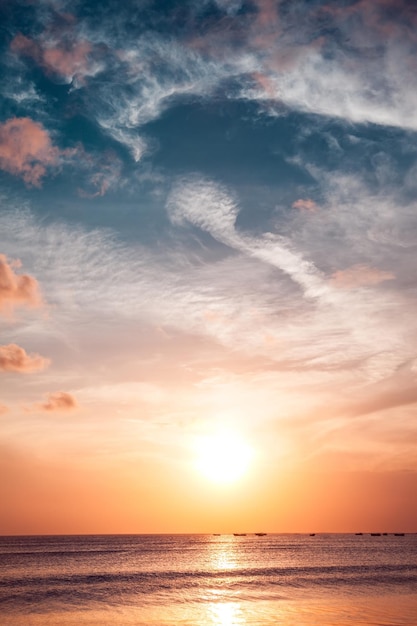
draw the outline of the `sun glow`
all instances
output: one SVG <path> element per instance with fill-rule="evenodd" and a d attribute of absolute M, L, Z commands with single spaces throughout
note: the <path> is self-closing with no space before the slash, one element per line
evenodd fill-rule
<path fill-rule="evenodd" d="M 213 434 L 204 436 L 199 438 L 196 443 L 196 465 L 199 471 L 207 478 L 211 481 L 218 484 L 226 484 L 235 482 L 243 476 L 247 471 L 251 463 L 253 456 L 253 450 L 240 436 L 233 432 L 229 431 L 220 431 Z"/>

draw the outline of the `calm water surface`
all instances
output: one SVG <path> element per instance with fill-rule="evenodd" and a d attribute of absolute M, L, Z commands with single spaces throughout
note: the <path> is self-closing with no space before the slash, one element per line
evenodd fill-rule
<path fill-rule="evenodd" d="M 245 536 L 169 535 L 21 537 L 0 537 L 0 623 L 4 626 L 105 626 L 109 625 L 124 626 L 268 626 L 272 625 L 299 626 L 417 626 L 417 535 L 371 537 L 371 535 L 289 535 Z"/>

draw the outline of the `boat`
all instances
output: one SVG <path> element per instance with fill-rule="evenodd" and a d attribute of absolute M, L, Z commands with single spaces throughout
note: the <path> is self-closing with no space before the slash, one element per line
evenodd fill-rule
<path fill-rule="evenodd" d="M 370 533 L 371 536 L 381 536 L 381 533 Z"/>
<path fill-rule="evenodd" d="M 364 534 L 362 532 L 358 532 L 354 534 L 357 536 L 361 536 Z"/>
<path fill-rule="evenodd" d="M 402 533 L 394 533 L 394 536 L 403 536 L 406 534 Z"/>
<path fill-rule="evenodd" d="M 315 533 L 310 533 L 309 536 L 311 537 L 315 536 Z"/>
<path fill-rule="evenodd" d="M 266 536 L 267 533 L 263 532 L 258 532 L 254 534 L 259 537 L 264 536 Z"/>
<path fill-rule="evenodd" d="M 242 536 L 246 536 L 248 534 L 244 533 L 233 533 L 234 536 L 238 537 Z"/>

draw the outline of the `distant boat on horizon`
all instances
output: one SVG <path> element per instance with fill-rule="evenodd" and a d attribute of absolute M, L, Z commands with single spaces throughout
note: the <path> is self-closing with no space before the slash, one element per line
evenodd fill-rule
<path fill-rule="evenodd" d="M 260 537 L 261 536 L 266 536 L 267 533 L 263 532 L 259 532 L 255 533 L 255 535 Z"/>
<path fill-rule="evenodd" d="M 309 536 L 312 537 L 316 535 L 316 533 L 310 533 Z"/>
<path fill-rule="evenodd" d="M 246 533 L 233 533 L 234 536 L 238 537 L 242 536 L 246 536 L 248 534 Z"/>
<path fill-rule="evenodd" d="M 394 536 L 403 536 L 406 534 L 404 533 L 394 533 Z"/>
<path fill-rule="evenodd" d="M 355 535 L 357 536 L 361 536 L 364 534 L 361 532 L 356 532 Z"/>
<path fill-rule="evenodd" d="M 381 536 L 381 533 L 370 533 L 371 536 Z"/>

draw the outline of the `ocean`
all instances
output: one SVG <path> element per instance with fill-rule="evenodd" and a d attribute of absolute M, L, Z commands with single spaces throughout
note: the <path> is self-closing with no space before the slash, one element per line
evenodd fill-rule
<path fill-rule="evenodd" d="M 417 626 L 417 534 L 379 536 L 346 534 L 322 534 L 310 535 L 278 534 L 259 536 L 248 534 L 244 536 L 222 535 L 167 535 L 33 536 L 0 537 L 0 626 L 131 626 L 264 626 L 268 625 L 297 626 Z"/>

